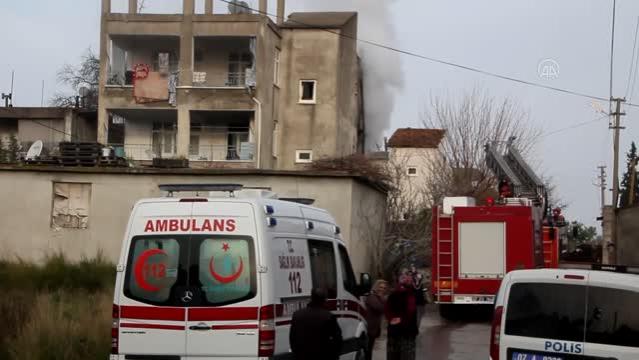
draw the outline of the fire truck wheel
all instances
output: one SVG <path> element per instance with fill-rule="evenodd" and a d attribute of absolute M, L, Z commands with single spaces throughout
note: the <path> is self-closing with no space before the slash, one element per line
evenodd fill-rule
<path fill-rule="evenodd" d="M 439 304 L 439 313 L 441 318 L 448 320 L 455 320 L 457 319 L 457 315 L 455 311 L 455 307 L 454 304 Z"/>

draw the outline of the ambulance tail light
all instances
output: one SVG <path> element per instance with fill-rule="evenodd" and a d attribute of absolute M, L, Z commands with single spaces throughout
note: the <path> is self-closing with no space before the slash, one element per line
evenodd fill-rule
<path fill-rule="evenodd" d="M 260 308 L 259 321 L 259 330 L 258 357 L 269 357 L 274 355 L 275 345 L 275 305 L 268 305 Z"/>
<path fill-rule="evenodd" d="M 119 321 L 120 315 L 119 306 L 114 304 L 112 308 L 112 325 L 111 334 L 112 338 L 111 343 L 111 354 L 119 354 Z"/>
<path fill-rule="evenodd" d="M 490 349 L 490 356 L 491 360 L 500 360 L 500 346 L 501 326 L 503 314 L 503 306 L 499 306 L 495 308 L 494 313 L 491 332 Z"/>

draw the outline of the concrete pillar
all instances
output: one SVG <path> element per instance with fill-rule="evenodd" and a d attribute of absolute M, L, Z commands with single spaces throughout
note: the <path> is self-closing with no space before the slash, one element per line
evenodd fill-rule
<path fill-rule="evenodd" d="M 181 26 L 180 51 L 179 58 L 180 56 L 179 66 L 180 70 L 179 81 L 179 86 L 192 86 L 193 70 L 193 54 L 194 50 L 193 25 L 193 8 L 194 0 L 184 0 L 184 6 L 185 14 Z M 188 12 L 189 9 L 192 12 Z"/>
<path fill-rule="evenodd" d="M 282 25 L 284 23 L 285 19 L 285 0 L 278 0 L 277 7 L 277 23 L 278 25 Z"/>
<path fill-rule="evenodd" d="M 260 0 L 259 3 L 259 11 L 261 15 L 265 15 L 268 11 L 268 1 L 266 0 Z"/>
<path fill-rule="evenodd" d="M 64 118 L 64 141 L 73 141 L 77 135 L 77 134 L 74 133 L 73 128 L 73 124 L 75 116 L 75 114 L 73 110 L 70 109 L 66 111 Z"/>
<path fill-rule="evenodd" d="M 188 107 L 184 106 L 178 106 L 177 133 L 177 157 L 183 157 L 188 158 L 189 154 L 190 132 L 190 113 Z"/>
<path fill-rule="evenodd" d="M 128 3 L 129 4 L 128 9 L 129 7 L 128 13 L 131 14 L 137 14 L 138 10 L 138 0 L 129 0 Z"/>
<path fill-rule="evenodd" d="M 195 0 L 183 0 L 183 14 L 186 15 L 193 15 L 195 11 Z"/>
<path fill-rule="evenodd" d="M 102 0 L 102 6 L 103 16 L 101 16 L 100 35 L 100 47 L 99 51 L 100 67 L 98 98 L 99 103 L 98 108 L 97 137 L 97 141 L 106 145 L 108 138 L 108 115 L 105 104 L 105 100 L 106 96 L 105 91 L 106 80 L 108 77 L 108 59 L 110 54 L 108 53 L 109 35 L 107 31 L 107 17 L 103 15 L 110 11 L 111 0 Z"/>
<path fill-rule="evenodd" d="M 97 138 L 97 142 L 104 144 L 108 144 L 108 113 L 106 109 L 101 105 L 98 110 Z"/>
<path fill-rule="evenodd" d="M 102 14 L 109 14 L 111 11 L 111 0 L 102 0 Z"/>
<path fill-rule="evenodd" d="M 205 0 L 205 14 L 212 14 L 213 12 L 213 0 Z"/>

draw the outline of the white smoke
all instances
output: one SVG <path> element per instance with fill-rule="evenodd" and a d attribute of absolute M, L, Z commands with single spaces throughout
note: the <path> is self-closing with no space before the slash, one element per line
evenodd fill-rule
<path fill-rule="evenodd" d="M 384 132 L 390 128 L 391 116 L 393 110 L 395 95 L 403 86 L 403 77 L 400 57 L 398 53 L 382 48 L 359 42 L 358 51 L 362 61 L 364 79 L 364 96 L 366 127 L 366 144 L 367 150 L 375 149 L 377 145 L 382 145 Z M 287 2 L 287 13 L 294 9 L 298 11 L 358 11 L 358 38 L 364 40 L 395 47 L 397 43 L 396 31 L 393 24 L 391 9 L 396 0 L 304 0 Z"/>

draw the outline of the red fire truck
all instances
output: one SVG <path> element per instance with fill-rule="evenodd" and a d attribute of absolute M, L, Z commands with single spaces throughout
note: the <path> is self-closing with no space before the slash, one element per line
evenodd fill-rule
<path fill-rule="evenodd" d="M 545 186 L 525 162 L 513 144 L 509 142 L 505 144 L 492 143 L 486 146 L 487 163 L 499 180 L 499 200 L 489 199 L 486 204 L 476 204 L 473 198 L 453 197 L 445 198 L 442 206 L 433 209 L 432 232 L 432 288 L 435 301 L 439 304 L 442 316 L 447 317 L 451 314 L 452 306 L 462 304 L 481 304 L 492 305 L 503 277 L 511 270 L 550 267 L 557 267 L 559 256 L 559 232 L 549 210 Z"/>

